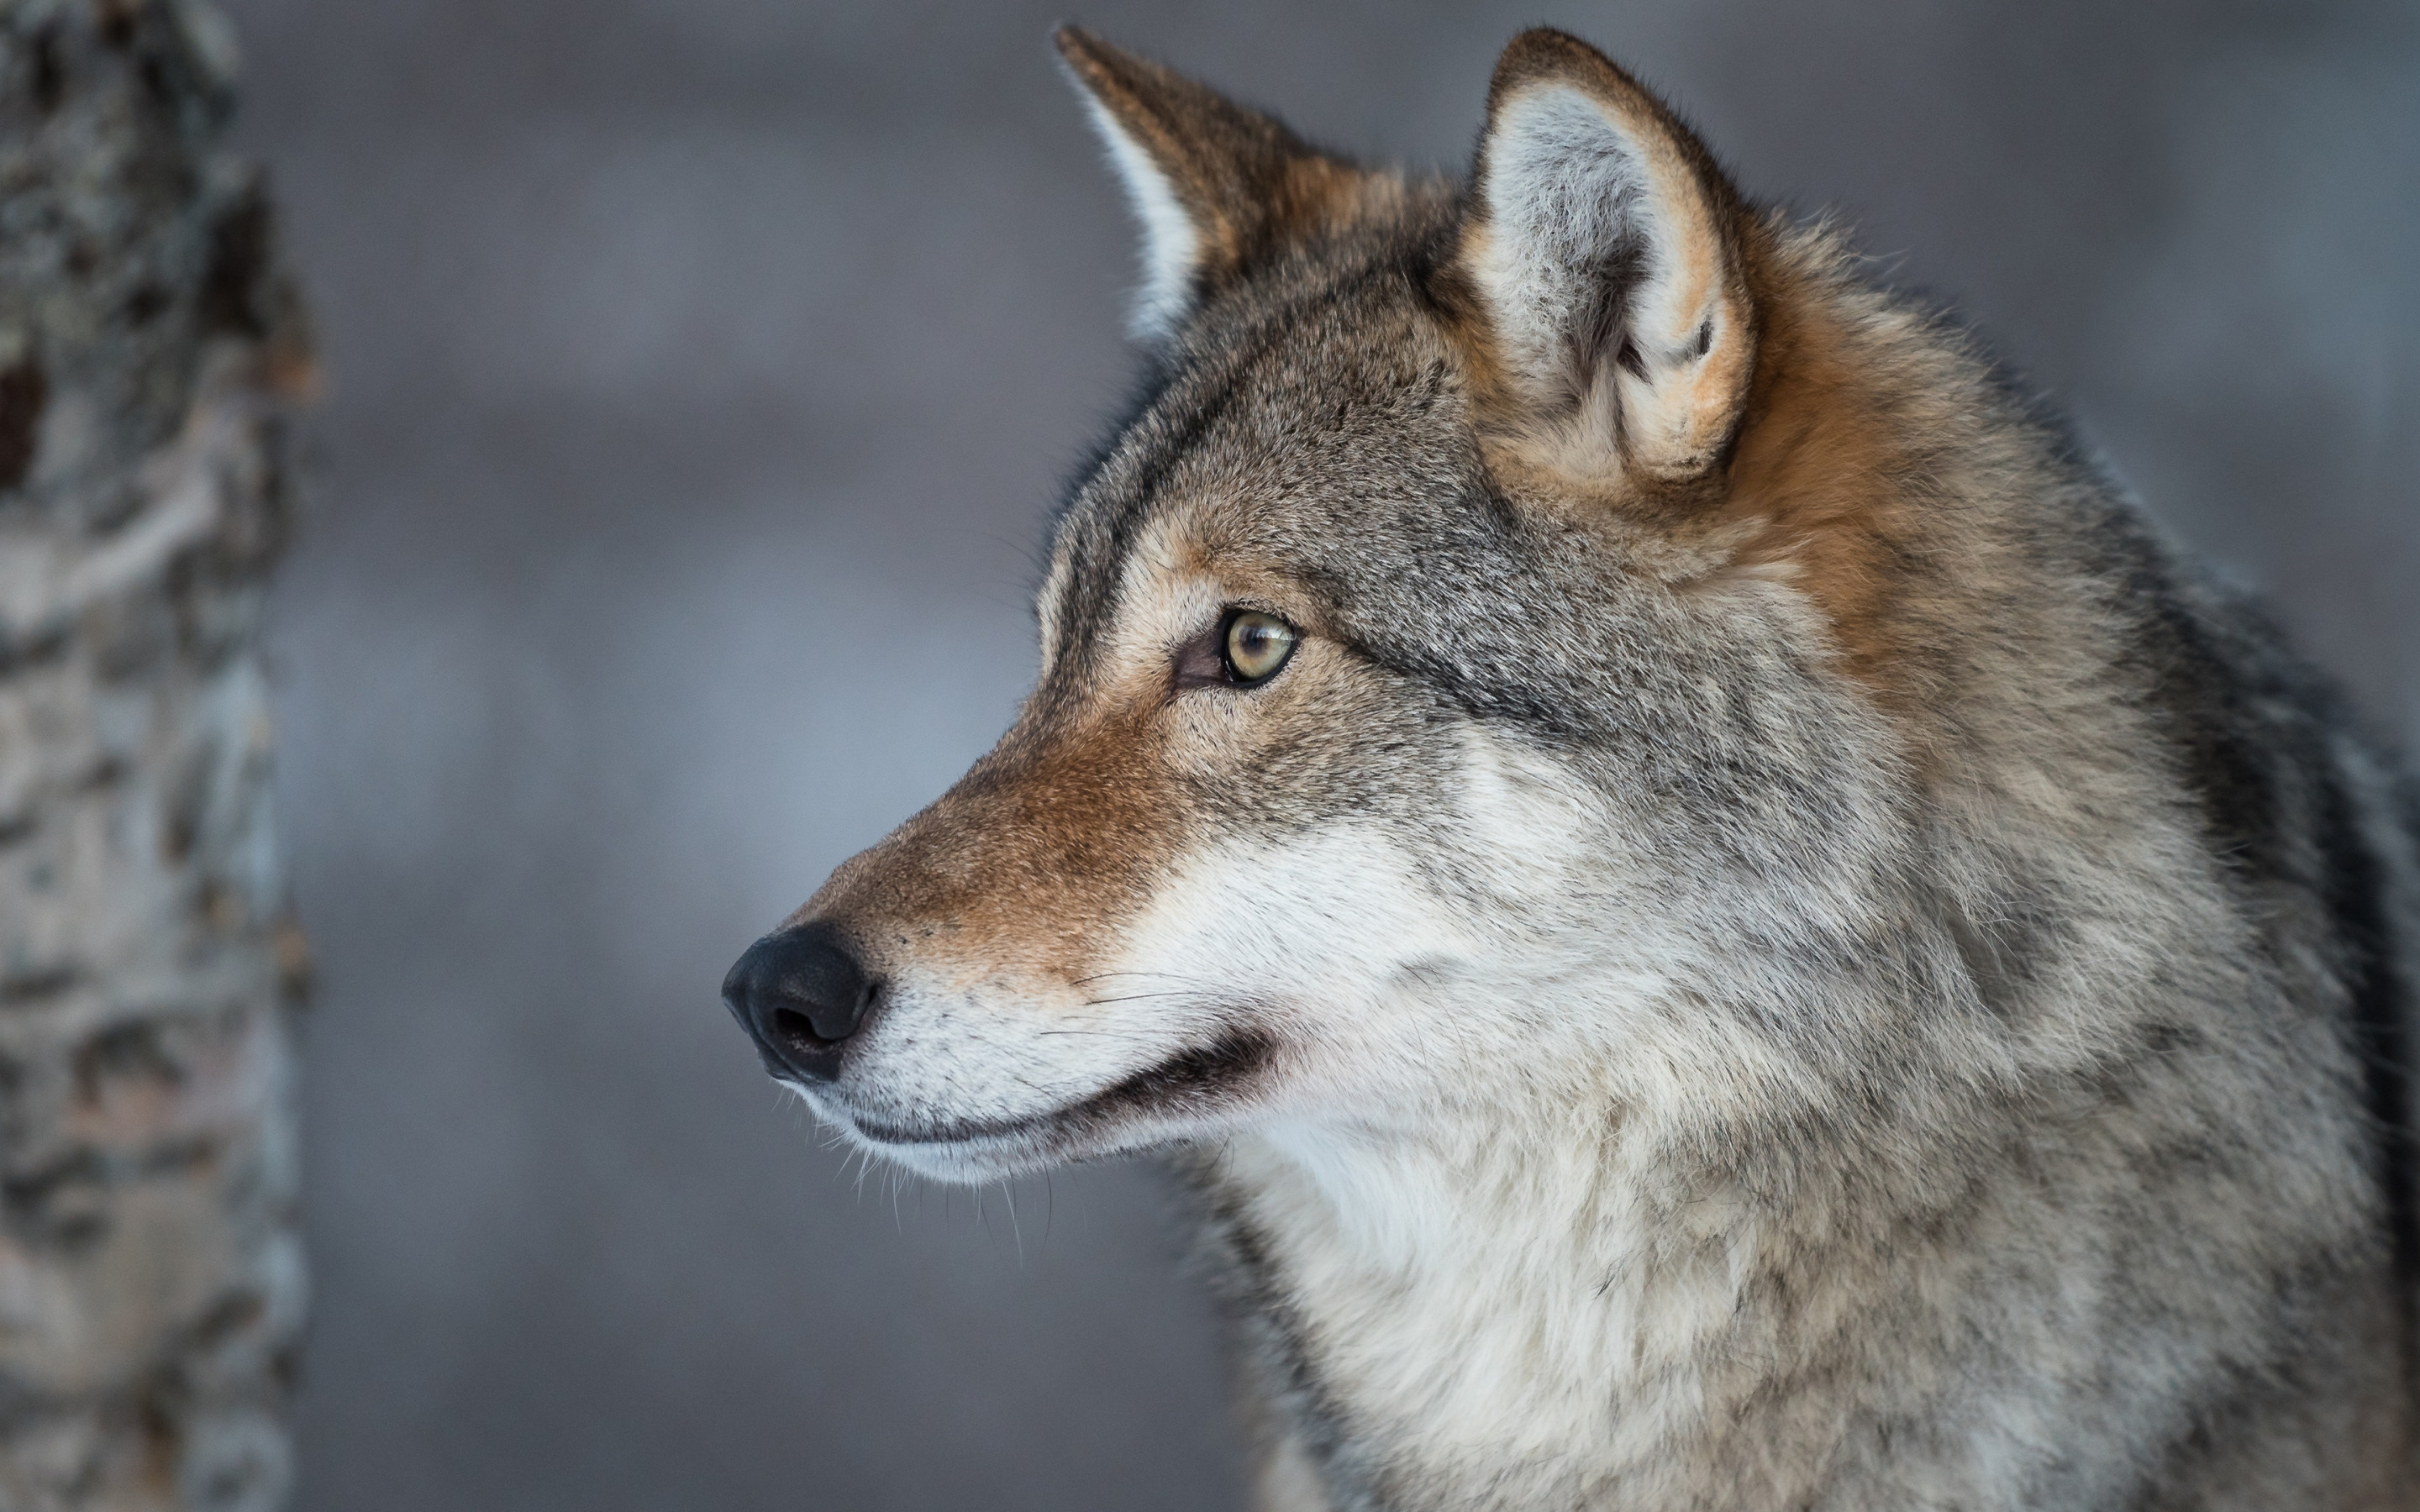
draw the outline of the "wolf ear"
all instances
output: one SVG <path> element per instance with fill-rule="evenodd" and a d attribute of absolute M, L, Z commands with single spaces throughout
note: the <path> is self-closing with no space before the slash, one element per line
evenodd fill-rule
<path fill-rule="evenodd" d="M 1279 123 L 1160 65 L 1121 50 L 1074 26 L 1062 26 L 1053 37 L 1144 228 L 1144 279 L 1131 321 L 1136 335 L 1153 341 L 1172 333 L 1207 293 L 1261 256 L 1303 234 L 1342 208 L 1360 174 L 1353 165 L 1321 154 Z"/>
<path fill-rule="evenodd" d="M 1519 431 L 1546 441 L 1555 466 L 1584 475 L 1631 474 L 1675 482 L 1706 473 L 1723 459 L 1745 403 L 1756 346 L 1756 317 L 1743 273 L 1741 201 L 1704 147 L 1656 98 L 1590 46 L 1544 27 L 1515 38 L 1495 69 L 1458 263 L 1486 312 Z"/>

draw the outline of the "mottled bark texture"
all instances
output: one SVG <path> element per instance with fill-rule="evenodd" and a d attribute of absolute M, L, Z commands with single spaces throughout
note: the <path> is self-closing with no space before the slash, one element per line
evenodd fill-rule
<path fill-rule="evenodd" d="M 0 0 L 0 1509 L 270 1508 L 285 1501 L 291 1461 L 282 1416 L 304 1288 L 294 1222 L 291 1021 L 303 971 L 300 941 L 287 922 L 266 796 L 271 729 L 257 638 L 266 574 L 288 529 L 279 411 L 309 387 L 310 363 L 258 176 L 215 145 L 231 103 L 233 36 L 216 11 L 170 0 Z"/>

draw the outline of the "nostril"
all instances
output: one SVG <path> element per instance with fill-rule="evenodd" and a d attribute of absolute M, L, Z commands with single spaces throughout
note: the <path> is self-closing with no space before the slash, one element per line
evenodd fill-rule
<path fill-rule="evenodd" d="M 816 1033 L 807 1014 L 788 1009 L 775 1009 L 770 1015 L 768 1026 L 771 1032 L 790 1047 L 812 1053 L 828 1048 L 838 1041 L 828 1040 Z"/>

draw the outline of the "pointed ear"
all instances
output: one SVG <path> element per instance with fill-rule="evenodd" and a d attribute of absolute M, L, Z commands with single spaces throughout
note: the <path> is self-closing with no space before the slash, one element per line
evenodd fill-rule
<path fill-rule="evenodd" d="M 1555 466 L 1583 475 L 1625 474 L 1675 482 L 1710 472 L 1724 457 L 1745 403 L 1756 346 L 1756 316 L 1743 272 L 1743 205 L 1703 145 L 1654 97 L 1596 50 L 1559 31 L 1538 28 L 1513 39 L 1494 73 L 1459 263 L 1487 315 L 1519 431 L 1546 440 Z"/>
<path fill-rule="evenodd" d="M 1211 89 L 1069 25 L 1053 37 L 1143 226 L 1144 279 L 1131 321 L 1137 336 L 1156 340 L 1171 334 L 1212 290 L 1257 260 L 1344 211 L 1361 175 L 1353 165 L 1317 152 L 1275 119 L 1235 104 Z"/>

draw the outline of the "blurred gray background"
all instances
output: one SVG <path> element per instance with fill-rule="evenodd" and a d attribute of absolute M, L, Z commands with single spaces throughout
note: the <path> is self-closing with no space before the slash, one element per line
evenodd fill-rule
<path fill-rule="evenodd" d="M 322 984 L 308 1040 L 309 1225 L 318 1294 L 302 1408 L 304 1509 L 1182 1508 L 1233 1506 L 1240 1485 L 1212 1325 L 1149 1167 L 1092 1168 L 979 1198 L 859 1174 L 771 1088 L 714 998 L 725 964 L 842 858 L 936 793 L 1003 727 L 1031 671 L 1028 587 L 1042 516 L 1127 373 L 1118 304 L 1133 270 L 1130 227 L 1045 42 L 1061 7 L 730 0 L 236 0 L 250 77 L 241 138 L 271 163 L 334 385 L 310 432 L 316 511 L 277 600 L 284 827 Z M 2321 0 L 2288 4 L 1468 3 L 1100 4 L 1073 18 L 1200 73 L 1354 153 L 1459 163 L 1496 51 L 1521 23 L 1547 19 L 1594 39 L 1670 92 L 1758 194 L 1844 212 L 1892 274 L 1951 301 L 2065 407 L 2179 535 L 2275 594 L 2287 619 L 2388 730 L 2420 728 L 2420 8 Z"/>

